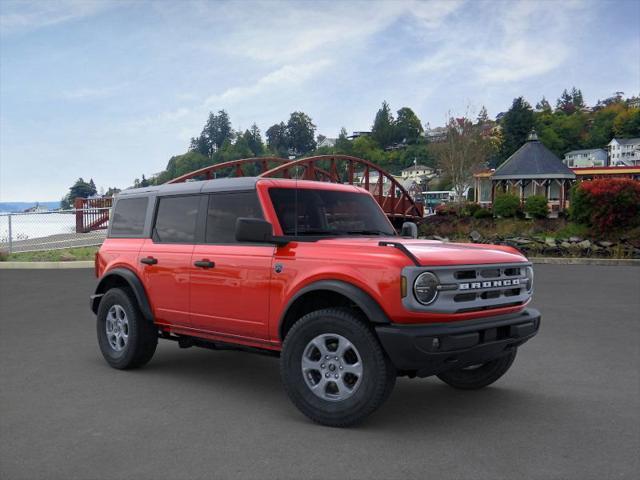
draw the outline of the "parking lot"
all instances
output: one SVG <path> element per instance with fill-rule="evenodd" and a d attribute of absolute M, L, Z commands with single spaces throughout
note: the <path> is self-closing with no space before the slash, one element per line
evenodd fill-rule
<path fill-rule="evenodd" d="M 589 479 L 638 478 L 640 442 L 640 267 L 537 265 L 535 306 L 544 313 L 541 333 L 521 349 L 512 370 L 494 386 L 475 392 L 456 391 L 435 379 L 400 379 L 389 401 L 363 425 L 349 429 L 333 429 L 312 424 L 290 404 L 279 382 L 278 359 L 251 354 L 197 349 L 180 350 L 175 343 L 162 342 L 152 362 L 144 369 L 126 372 L 111 369 L 103 361 L 95 340 L 95 323 L 87 302 L 95 281 L 92 270 L 0 270 L 0 479 L 53 479 L 310 478 L 365 479 L 453 478 L 458 479 Z"/>

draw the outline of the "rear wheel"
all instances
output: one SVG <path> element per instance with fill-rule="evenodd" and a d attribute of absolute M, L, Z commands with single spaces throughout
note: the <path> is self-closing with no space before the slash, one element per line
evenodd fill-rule
<path fill-rule="evenodd" d="M 97 317 L 97 333 L 99 345 L 104 358 L 113 367 L 119 369 L 129 369 L 142 366 L 148 362 L 154 354 L 158 343 L 157 330 L 154 325 L 143 317 L 135 301 L 125 289 L 114 288 L 107 291 L 100 302 Z"/>
<path fill-rule="evenodd" d="M 350 310 L 337 308 L 319 310 L 306 315 L 295 324 L 286 336 L 281 357 L 281 374 L 285 388 L 290 398 L 299 410 L 312 420 L 328 426 L 343 427 L 357 423 L 373 412 L 384 402 L 391 392 L 395 383 L 396 372 L 370 328 Z"/>
<path fill-rule="evenodd" d="M 513 363 L 517 353 L 517 349 L 513 348 L 509 353 L 500 357 L 485 363 L 452 370 L 438 374 L 438 378 L 449 385 L 455 388 L 468 390 L 479 389 L 487 386 L 493 383 L 503 376 L 509 369 Z"/>

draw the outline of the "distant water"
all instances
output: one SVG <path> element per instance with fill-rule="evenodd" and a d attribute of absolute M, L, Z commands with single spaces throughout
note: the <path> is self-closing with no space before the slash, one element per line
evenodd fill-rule
<path fill-rule="evenodd" d="M 57 234 L 66 234 L 75 232 L 75 226 L 76 218 L 74 214 L 53 212 L 51 213 L 17 214 L 11 216 L 11 221 L 12 239 L 15 241 L 44 237 Z M 0 243 L 5 245 L 8 241 L 8 215 L 0 215 Z"/>
<path fill-rule="evenodd" d="M 50 210 L 52 210 L 60 208 L 60 201 L 51 201 L 47 202 L 0 202 L 0 213 L 7 213 L 22 212 L 27 209 L 31 208 L 37 205 L 37 204 L 41 207 Z"/>

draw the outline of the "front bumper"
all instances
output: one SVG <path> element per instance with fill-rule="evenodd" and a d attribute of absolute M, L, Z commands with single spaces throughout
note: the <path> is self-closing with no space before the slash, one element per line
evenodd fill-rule
<path fill-rule="evenodd" d="M 407 373 L 422 377 L 433 375 L 449 370 L 485 362 L 501 356 L 535 336 L 539 329 L 541 316 L 537 310 L 529 308 L 518 313 L 484 318 L 479 320 L 429 325 L 380 325 L 375 328 L 383 347 L 400 373 Z"/>

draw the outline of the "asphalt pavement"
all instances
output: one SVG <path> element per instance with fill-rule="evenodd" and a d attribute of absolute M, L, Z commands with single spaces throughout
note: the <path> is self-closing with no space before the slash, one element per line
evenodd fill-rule
<path fill-rule="evenodd" d="M 280 383 L 277 359 L 253 354 L 178 348 L 173 342 L 162 342 L 153 360 L 144 369 L 123 372 L 109 368 L 101 356 L 95 338 L 95 320 L 87 305 L 95 280 L 92 270 L 0 270 L 0 477 L 4 479 L 184 479 L 190 478 L 323 479 L 636 479 L 640 473 L 640 267 L 536 265 L 535 307 L 543 312 L 541 333 L 521 348 L 513 368 L 495 385 L 477 392 L 456 391 L 435 379 L 400 379 L 389 401 L 363 425 L 348 429 L 334 429 L 313 424 L 292 407 Z"/>

